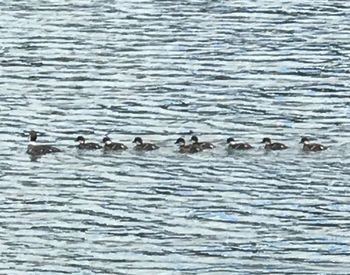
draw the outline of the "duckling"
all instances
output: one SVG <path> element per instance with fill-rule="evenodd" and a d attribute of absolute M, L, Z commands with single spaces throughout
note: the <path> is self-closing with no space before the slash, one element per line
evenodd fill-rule
<path fill-rule="evenodd" d="M 212 149 L 216 147 L 211 143 L 207 142 L 198 142 L 198 137 L 196 136 L 192 136 L 191 138 L 192 144 L 195 144 L 201 148 L 202 150 L 207 149 Z"/>
<path fill-rule="evenodd" d="M 311 152 L 321 151 L 325 150 L 329 148 L 329 146 L 321 145 L 323 144 L 314 143 L 310 143 L 310 142 L 309 138 L 305 137 L 302 137 L 300 143 L 304 144 L 303 145 L 303 151 L 308 151 L 306 152 L 313 151 Z"/>
<path fill-rule="evenodd" d="M 253 146 L 252 146 L 248 143 L 236 143 L 234 139 L 234 138 L 231 137 L 227 139 L 228 149 L 241 150 L 248 150 L 253 148 Z"/>
<path fill-rule="evenodd" d="M 265 144 L 264 148 L 267 150 L 283 150 L 289 148 L 288 146 L 282 143 L 276 142 L 272 143 L 270 138 L 267 137 L 263 138 L 262 142 L 260 142 Z"/>
<path fill-rule="evenodd" d="M 159 149 L 159 146 L 156 145 L 152 143 L 143 143 L 143 141 L 141 137 L 134 137 L 136 138 L 132 141 L 137 145 L 134 146 L 134 150 L 143 151 L 149 151 Z"/>
<path fill-rule="evenodd" d="M 179 152 L 182 153 L 194 153 L 202 151 L 201 147 L 198 145 L 194 144 L 190 144 L 186 145 L 184 139 L 180 137 L 176 140 L 175 144 L 179 144 Z"/>
<path fill-rule="evenodd" d="M 37 132 L 33 130 L 32 129 L 29 133 L 29 142 L 26 153 L 31 155 L 36 156 L 43 155 L 49 153 L 62 152 L 62 150 L 50 145 L 38 145 L 36 144 L 37 136 Z"/>
<path fill-rule="evenodd" d="M 109 151 L 121 150 L 125 150 L 129 148 L 128 147 L 122 143 L 112 142 L 110 138 L 106 136 L 106 137 L 103 138 L 102 143 L 104 143 L 104 150 Z"/>
<path fill-rule="evenodd" d="M 86 139 L 82 136 L 78 136 L 75 140 L 75 142 L 79 142 L 80 143 L 76 146 L 78 149 L 89 150 L 93 150 L 100 149 L 103 147 L 97 143 L 90 142 L 86 143 L 85 140 Z"/>

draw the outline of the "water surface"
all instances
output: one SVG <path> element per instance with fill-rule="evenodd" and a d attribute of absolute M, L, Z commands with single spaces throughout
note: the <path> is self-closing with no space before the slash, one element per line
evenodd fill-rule
<path fill-rule="evenodd" d="M 350 58 L 350 4 L 346 1 L 316 0 L 306 4 L 296 0 L 280 1 L 133 1 L 52 1 L 3 1 L 0 5 L 0 63 L 0 133 L 1 243 L 0 272 L 6 274 L 299 274 L 347 274 L 350 267 L 349 246 L 350 117 L 349 77 Z M 161 145 L 157 152 L 137 153 L 131 150 L 122 153 L 78 152 L 73 146 L 77 134 L 99 142 L 105 134 L 132 147 L 131 141 L 137 135 Z M 39 140 L 62 148 L 64 153 L 48 155 L 33 161 L 26 155 L 27 133 L 32 128 L 40 132 Z M 216 144 L 216 150 L 193 155 L 180 155 L 173 143 L 180 135 L 189 140 L 191 133 Z M 305 154 L 298 143 L 303 134 L 333 147 L 323 153 Z M 256 146 L 251 152 L 230 154 L 225 150 L 225 139 L 230 136 Z M 265 153 L 259 143 L 264 136 L 286 143 L 292 148 L 282 152 Z"/>

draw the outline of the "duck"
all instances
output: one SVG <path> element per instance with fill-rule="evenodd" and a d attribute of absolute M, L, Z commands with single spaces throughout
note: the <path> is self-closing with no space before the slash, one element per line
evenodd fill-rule
<path fill-rule="evenodd" d="M 104 143 L 104 150 L 109 151 L 121 150 L 125 150 L 129 148 L 128 147 L 122 143 L 112 142 L 110 138 L 106 136 L 106 137 L 103 138 L 102 143 Z"/>
<path fill-rule="evenodd" d="M 155 145 L 157 144 L 149 143 L 144 143 L 141 137 L 135 137 L 133 141 L 136 145 L 134 146 L 134 150 L 141 151 L 149 151 L 159 149 L 159 146 Z"/>
<path fill-rule="evenodd" d="M 62 150 L 50 145 L 39 145 L 36 143 L 37 137 L 37 132 L 33 130 L 32 129 L 29 133 L 29 142 L 26 153 L 31 155 L 35 155 L 35 156 L 47 154 L 49 153 L 62 152 Z"/>
<path fill-rule="evenodd" d="M 282 143 L 276 142 L 272 143 L 271 139 L 267 137 L 263 138 L 262 142 L 260 142 L 265 144 L 264 148 L 267 150 L 283 150 L 289 148 L 288 146 Z"/>
<path fill-rule="evenodd" d="M 101 145 L 97 143 L 91 142 L 86 143 L 85 140 L 86 139 L 82 136 L 78 136 L 75 140 L 75 142 L 79 142 L 79 143 L 76 147 L 79 149 L 88 150 L 92 150 L 101 149 L 102 147 Z"/>
<path fill-rule="evenodd" d="M 202 151 L 202 148 L 198 145 L 194 144 L 190 144 L 186 145 L 185 142 L 184 138 L 181 137 L 176 140 L 175 144 L 178 144 L 179 146 L 179 152 L 182 153 L 194 153 Z"/>
<path fill-rule="evenodd" d="M 248 143 L 236 143 L 234 139 L 235 138 L 229 137 L 231 138 L 227 138 L 228 149 L 241 150 L 248 150 L 253 148 L 253 146 L 252 146 Z"/>
<path fill-rule="evenodd" d="M 312 152 L 321 151 L 325 150 L 329 148 L 329 146 L 321 145 L 323 144 L 314 143 L 310 143 L 310 141 L 308 137 L 302 137 L 300 143 L 304 145 L 303 146 L 302 150 L 305 151 L 309 152 L 312 151 Z"/>
<path fill-rule="evenodd" d="M 215 148 L 215 145 L 211 144 L 213 143 L 205 142 L 200 142 L 198 141 L 198 137 L 194 135 L 195 136 L 192 136 L 190 140 L 192 141 L 192 144 L 196 144 L 198 146 L 203 150 L 207 149 L 211 149 Z"/>

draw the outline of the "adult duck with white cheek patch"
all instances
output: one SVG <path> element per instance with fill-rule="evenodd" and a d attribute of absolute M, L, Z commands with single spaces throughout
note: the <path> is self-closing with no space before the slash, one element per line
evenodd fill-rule
<path fill-rule="evenodd" d="M 29 133 L 29 143 L 27 149 L 27 154 L 34 155 L 42 155 L 50 153 L 60 152 L 63 151 L 53 146 L 49 145 L 40 144 L 40 145 L 36 143 L 37 137 L 37 132 L 33 130 L 32 129 Z"/>

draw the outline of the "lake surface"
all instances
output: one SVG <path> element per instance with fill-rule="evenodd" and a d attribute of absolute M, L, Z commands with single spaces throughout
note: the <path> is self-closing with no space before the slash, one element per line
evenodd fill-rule
<path fill-rule="evenodd" d="M 0 6 L 0 117 L 0 186 L 1 190 L 0 235 L 0 274 L 349 274 L 350 266 L 350 68 L 350 1 L 312 1 L 190 1 L 97 1 L 28 1 L 1 1 Z M 141 154 L 131 150 L 122 153 L 78 152 L 73 146 L 76 135 L 84 135 L 88 140 L 99 141 L 106 135 L 131 147 L 134 136 L 159 144 L 162 149 Z M 190 155 L 178 154 L 174 141 L 181 136 L 189 139 L 192 133 L 217 145 L 216 150 Z M 33 160 L 25 153 L 30 129 L 40 131 L 39 142 L 53 144 L 65 151 Z M 304 134 L 332 148 L 322 153 L 302 153 L 299 141 Z M 256 148 L 249 152 L 229 154 L 224 146 L 228 136 L 251 143 Z M 290 149 L 280 152 L 265 153 L 259 141 L 266 136 L 289 145 Z"/>

